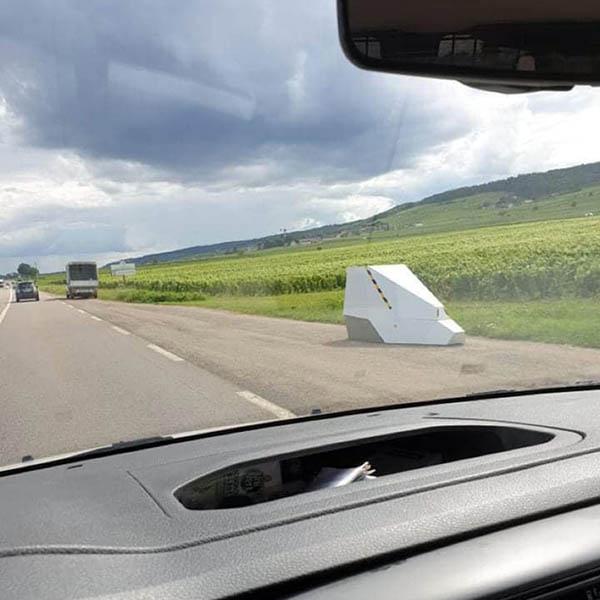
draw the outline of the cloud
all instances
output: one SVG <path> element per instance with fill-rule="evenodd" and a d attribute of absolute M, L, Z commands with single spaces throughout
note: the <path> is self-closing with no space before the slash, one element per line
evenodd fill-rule
<path fill-rule="evenodd" d="M 0 257 L 12 257 L 16 255 L 31 256 L 52 255 L 56 256 L 67 255 L 85 255 L 108 252 L 125 252 L 130 250 L 125 241 L 125 228 L 105 225 L 92 225 L 88 223 L 70 223 L 58 226 L 53 224 L 37 224 L 25 227 L 0 235 Z"/>
<path fill-rule="evenodd" d="M 0 90 L 22 122 L 22 137 L 31 145 L 71 150 L 91 157 L 139 162 L 168 170 L 175 180 L 220 180 L 229 169 L 238 168 L 239 183 L 244 184 L 243 171 L 270 164 L 266 174 L 284 180 L 355 178 L 380 173 L 389 168 L 391 153 L 399 167 L 428 146 L 434 131 L 439 143 L 454 138 L 469 128 L 469 116 L 455 109 L 452 121 L 442 118 L 447 107 L 438 97 L 423 102 L 417 85 L 407 80 L 386 82 L 377 75 L 359 72 L 346 61 L 338 47 L 335 13 L 330 4 L 319 0 L 283 5 L 257 0 L 243 5 L 229 0 L 187 2 L 177 11 L 170 2 L 122 2 L 107 13 L 106 2 L 64 2 L 42 3 L 36 13 L 38 27 L 26 27 L 31 2 L 11 3 L 0 12 L 0 33 L 4 55 L 0 71 Z"/>

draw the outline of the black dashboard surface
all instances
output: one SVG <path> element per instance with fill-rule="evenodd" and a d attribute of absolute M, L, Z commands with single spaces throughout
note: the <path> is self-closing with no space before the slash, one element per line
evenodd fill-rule
<path fill-rule="evenodd" d="M 537 585 L 541 577 L 559 577 L 578 569 L 600 567 L 600 511 L 593 506 L 600 500 L 600 391 L 584 391 L 511 397 L 383 410 L 209 435 L 174 444 L 0 476 L 0 594 L 2 598 L 214 598 L 248 592 L 291 594 L 285 583 L 304 585 L 307 594 L 339 593 L 341 581 L 319 589 L 325 577 L 340 578 L 336 570 L 342 568 L 348 585 L 363 585 L 371 569 L 389 565 L 385 577 L 403 577 L 404 597 L 449 599 L 484 595 Z M 523 426 L 534 430 L 551 431 L 554 439 L 537 445 L 429 466 L 339 488 L 314 491 L 265 503 L 224 510 L 188 510 L 175 498 L 174 491 L 187 482 L 240 463 L 390 435 L 419 428 L 473 426 Z M 547 527 L 565 532 L 563 520 L 567 515 L 580 525 L 577 537 L 569 536 L 571 552 L 563 555 L 550 543 L 519 571 L 514 568 L 515 557 L 502 537 L 492 560 L 464 544 L 495 544 L 493 536 L 510 535 L 532 540 Z M 469 573 L 484 573 L 486 564 L 491 572 L 484 585 L 474 586 Z"/>

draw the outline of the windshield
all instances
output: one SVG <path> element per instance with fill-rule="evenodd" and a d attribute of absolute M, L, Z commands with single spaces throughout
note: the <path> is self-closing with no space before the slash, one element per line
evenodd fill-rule
<path fill-rule="evenodd" d="M 37 2 L 6 0 L 0 10 L 0 271 L 9 284 L 0 288 L 0 365 L 8 365 L 0 378 L 2 409 L 1 464 L 77 451 L 121 441 L 355 409 L 466 396 L 494 390 L 526 390 L 586 384 L 600 379 L 600 92 L 584 86 L 567 93 L 508 95 L 479 91 L 457 83 L 362 71 L 349 63 L 339 46 L 335 1 L 228 0 Z M 36 280 L 39 297 L 18 298 L 13 281 Z"/>

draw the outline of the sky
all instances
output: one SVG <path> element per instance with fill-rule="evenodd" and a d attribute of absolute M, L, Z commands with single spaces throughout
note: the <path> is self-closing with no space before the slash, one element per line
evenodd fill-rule
<path fill-rule="evenodd" d="M 0 4 L 0 272 L 13 271 L 21 261 L 37 264 L 43 272 L 60 270 L 68 260 L 86 259 L 100 262 L 189 246 L 251 237 L 367 217 L 399 204 L 452 188 L 514 175 L 600 160 L 600 90 L 582 87 L 572 92 L 509 96 L 474 90 L 457 83 L 364 72 L 349 64 L 339 48 L 334 0 L 64 0 L 6 0 Z"/>

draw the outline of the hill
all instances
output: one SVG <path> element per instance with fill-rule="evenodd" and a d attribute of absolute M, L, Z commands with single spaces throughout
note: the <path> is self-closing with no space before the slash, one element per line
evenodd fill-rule
<path fill-rule="evenodd" d="M 196 246 L 128 259 L 138 265 L 187 260 L 225 254 L 239 254 L 248 251 L 298 245 L 330 244 L 339 240 L 348 243 L 349 239 L 401 237 L 407 235 L 463 230 L 495 225 L 592 216 L 600 211 L 600 162 L 539 173 L 531 173 L 478 185 L 451 190 L 430 196 L 418 202 L 402 204 L 368 219 L 251 239 Z"/>

